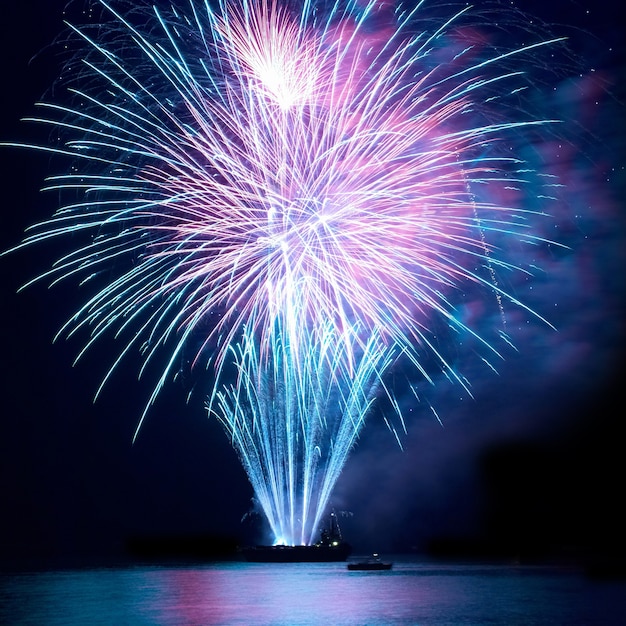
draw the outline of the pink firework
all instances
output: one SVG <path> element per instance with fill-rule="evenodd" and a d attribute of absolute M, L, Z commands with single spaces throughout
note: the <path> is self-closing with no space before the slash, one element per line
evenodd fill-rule
<path fill-rule="evenodd" d="M 64 330 L 91 329 L 87 347 L 109 331 L 129 338 L 120 357 L 138 345 L 149 362 L 164 344 L 168 351 L 148 407 L 191 345 L 196 359 L 212 361 L 219 382 L 208 402 L 230 435 L 275 533 L 291 543 L 309 543 L 374 396 L 382 391 L 396 405 L 383 377 L 397 356 L 404 355 L 429 380 L 421 355 L 434 356 L 444 374 L 465 386 L 464 379 L 449 366 L 432 336 L 433 318 L 482 342 L 486 351 L 496 351 L 462 321 L 449 296 L 461 286 L 478 285 L 497 300 L 527 308 L 499 286 L 497 270 L 516 271 L 495 246 L 505 240 L 540 242 L 528 226 L 531 211 L 502 200 L 524 184 L 524 163 L 506 147 L 507 136 L 543 127 L 550 120 L 490 115 L 489 101 L 504 100 L 525 86 L 520 72 L 496 69 L 551 42 L 542 40 L 520 49 L 484 56 L 472 48 L 446 47 L 446 33 L 465 17 L 465 9 L 419 31 L 420 10 L 403 11 L 378 2 L 335 4 L 328 10 L 307 1 L 300 6 L 264 0 L 220 3 L 217 11 L 192 0 L 185 10 L 155 10 L 145 32 L 104 1 L 100 2 L 117 23 L 97 41 L 87 28 L 75 30 L 87 44 L 84 73 L 92 79 L 85 90 L 74 88 L 75 106 L 42 105 L 49 114 L 38 119 L 69 135 L 65 143 L 43 149 L 75 157 L 77 164 L 68 174 L 51 178 L 50 188 L 85 194 L 81 200 L 63 205 L 53 219 L 35 227 L 22 245 L 81 231 L 93 235 L 39 278 L 93 277 L 112 267 L 116 277 L 98 288 Z M 226 380 L 233 367 L 236 383 Z"/>

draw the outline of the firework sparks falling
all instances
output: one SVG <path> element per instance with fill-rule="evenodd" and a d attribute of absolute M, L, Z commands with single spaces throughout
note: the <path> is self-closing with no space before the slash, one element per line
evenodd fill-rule
<path fill-rule="evenodd" d="M 315 533 L 335 483 L 381 385 L 380 375 L 389 365 L 391 352 L 383 347 L 378 336 L 372 336 L 360 355 L 357 369 L 349 375 L 345 365 L 345 347 L 329 324 L 325 342 L 305 345 L 312 338 L 306 334 L 298 346 L 298 355 L 294 354 L 289 345 L 278 343 L 271 347 L 271 363 L 265 363 L 256 352 L 255 339 L 245 332 L 242 344 L 233 348 L 238 377 L 235 383 L 216 389 L 214 396 L 215 412 L 227 431 L 253 486 L 257 498 L 267 516 L 274 537 L 283 541 L 305 545 L 315 540 Z"/>
<path fill-rule="evenodd" d="M 82 74 L 92 79 L 71 87 L 75 105 L 41 104 L 46 113 L 36 119 L 68 134 L 61 145 L 40 148 L 75 158 L 79 168 L 49 179 L 49 188 L 83 195 L 63 205 L 52 219 L 33 227 L 21 246 L 72 233 L 90 237 L 35 280 L 80 277 L 85 282 L 112 267 L 116 277 L 94 292 L 61 332 L 90 331 L 84 351 L 104 335 L 114 333 L 129 338 L 105 381 L 125 354 L 139 347 L 146 365 L 165 353 L 165 363 L 145 411 L 178 368 L 182 353 L 196 344 L 194 364 L 215 367 L 217 383 L 207 403 L 230 436 L 274 533 L 288 543 L 310 543 L 335 482 L 377 393 L 397 405 L 383 378 L 396 358 L 407 358 L 424 379 L 431 380 L 423 355 L 434 357 L 445 376 L 468 388 L 464 379 L 447 361 L 430 332 L 433 317 L 478 340 L 487 354 L 498 357 L 497 349 L 474 333 L 460 318 L 450 295 L 466 282 L 482 287 L 503 307 L 505 300 L 529 311 L 498 284 L 497 273 L 523 270 L 507 260 L 495 244 L 505 238 L 541 243 L 528 226 L 531 212 L 504 200 L 525 186 L 525 163 L 498 146 L 509 134 L 541 127 L 549 121 L 523 117 L 489 120 L 484 104 L 524 87 L 521 72 L 493 69 L 550 42 L 541 40 L 518 49 L 482 57 L 470 46 L 444 54 L 443 35 L 465 16 L 466 8 L 418 32 L 420 9 L 394 11 L 382 29 L 373 23 L 386 8 L 378 2 L 299 6 L 269 2 L 220 3 L 217 9 L 193 0 L 182 8 L 153 9 L 149 28 L 140 29 L 115 4 L 101 3 L 117 24 L 97 39 L 88 28 L 74 29 L 87 45 Z"/>

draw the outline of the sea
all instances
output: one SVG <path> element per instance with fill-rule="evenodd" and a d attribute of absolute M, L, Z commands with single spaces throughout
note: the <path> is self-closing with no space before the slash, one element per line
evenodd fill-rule
<path fill-rule="evenodd" d="M 240 562 L 141 564 L 9 572 L 0 573 L 0 623 L 6 625 L 87 626 L 104 625 L 223 626 L 369 626 L 384 625 L 457 626 L 461 625 L 558 626 L 626 625 L 626 579 L 595 579 L 579 568 L 556 565 L 524 565 L 516 563 L 436 562 L 395 554 L 391 571 L 348 571 L 345 563 L 299 563 L 269 564 Z"/>

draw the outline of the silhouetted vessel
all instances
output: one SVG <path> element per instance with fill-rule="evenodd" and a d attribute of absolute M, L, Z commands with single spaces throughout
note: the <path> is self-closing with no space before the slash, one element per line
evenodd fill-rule
<path fill-rule="evenodd" d="M 357 561 L 348 563 L 347 568 L 352 571 L 378 571 L 391 570 L 394 563 L 382 561 L 378 554 L 374 553 L 372 557 L 362 561 Z"/>
<path fill-rule="evenodd" d="M 301 545 L 297 546 L 281 545 L 268 546 L 260 545 L 244 548 L 241 551 L 246 560 L 250 562 L 279 563 L 310 562 L 335 562 L 346 561 L 352 551 L 351 545 L 343 541 L 336 517 L 334 512 L 331 516 L 330 530 L 322 530 L 320 541 L 311 545 Z"/>

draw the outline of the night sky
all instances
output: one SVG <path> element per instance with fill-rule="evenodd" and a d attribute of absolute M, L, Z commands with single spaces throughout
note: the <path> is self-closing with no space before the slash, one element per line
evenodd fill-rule
<path fill-rule="evenodd" d="M 519 320 L 513 310 L 508 323 L 517 348 L 506 350 L 497 374 L 473 361 L 458 346 L 458 361 L 472 385 L 473 399 L 442 380 L 424 392 L 444 423 L 442 428 L 425 403 L 412 406 L 399 387 L 400 402 L 409 409 L 402 451 L 377 414 L 372 415 L 336 487 L 333 501 L 346 538 L 362 551 L 431 551 L 441 554 L 525 557 L 626 555 L 623 504 L 626 457 L 622 433 L 624 352 L 625 172 L 619 154 L 624 145 L 624 47 L 617 2 L 519 1 L 517 7 L 554 24 L 553 32 L 567 34 L 580 71 L 564 75 L 552 99 L 558 114 L 565 119 L 560 174 L 566 184 L 557 219 L 569 249 L 545 259 L 540 273 L 521 295 L 557 328 Z M 71 280 L 49 289 L 41 282 L 17 294 L 17 289 L 61 254 L 69 242 L 61 241 L 0 258 L 2 381 L 0 432 L 0 563 L 39 563 L 124 557 L 136 538 L 202 536 L 243 542 L 256 540 L 251 487 L 219 424 L 205 416 L 203 380 L 195 375 L 166 386 L 134 445 L 131 439 L 151 387 L 149 381 L 137 381 L 140 357 L 130 356 L 94 405 L 93 396 L 118 349 L 113 338 L 100 343 L 74 368 L 71 363 L 82 345 L 80 338 L 51 342 L 56 332 L 84 299 L 80 289 Z M 24 0 L 3 5 L 0 17 L 0 62 L 3 72 L 0 124 L 0 141 L 45 141 L 47 130 L 18 120 L 33 113 L 38 98 L 63 99 L 53 86 L 61 64 L 54 40 L 62 32 L 64 0 Z M 38 192 L 46 175 L 57 171 L 46 154 L 1 147 L 2 215 L 0 250 L 17 244 L 27 226 L 51 215 L 55 208 L 55 194 Z M 192 384 L 196 385 L 188 404 L 187 395 Z"/>

